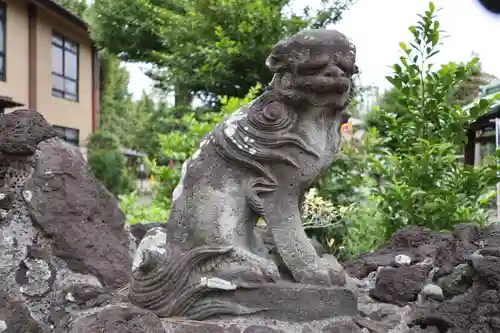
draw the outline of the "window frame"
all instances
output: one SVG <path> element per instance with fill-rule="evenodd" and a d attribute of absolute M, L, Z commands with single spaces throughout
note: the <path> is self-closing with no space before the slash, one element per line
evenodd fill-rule
<path fill-rule="evenodd" d="M 6 32 L 7 26 L 6 21 L 7 23 L 7 6 L 5 2 L 1 1 L 0 2 L 0 25 L 2 25 L 3 45 L 3 52 L 0 48 L 0 56 L 2 57 L 2 61 L 1 65 L 3 69 L 3 72 L 0 71 L 0 81 L 6 82 L 7 76 L 7 70 L 6 66 L 7 64 L 6 60 L 7 48 L 7 42 L 6 40 L 7 36 Z"/>
<path fill-rule="evenodd" d="M 80 147 L 80 130 L 77 128 L 68 127 L 64 126 L 56 125 L 52 125 L 52 126 L 56 132 L 58 137 L 68 143 L 73 145 L 77 147 Z M 76 131 L 76 141 L 74 140 L 68 139 L 68 137 L 66 133 L 68 130 L 75 131 Z M 64 133 L 64 135 L 61 134 Z"/>
<path fill-rule="evenodd" d="M 79 103 L 79 94 L 80 72 L 80 45 L 73 40 L 55 31 L 52 31 L 51 44 L 51 57 L 53 62 L 53 53 L 54 47 L 62 51 L 62 74 L 54 71 L 54 67 L 51 61 L 52 68 L 51 72 L 52 86 L 52 96 L 74 102 Z M 76 79 L 69 76 L 66 72 L 66 52 L 72 53 L 76 58 Z M 55 88 L 54 83 L 54 76 L 55 76 L 63 80 L 63 84 L 65 87 L 66 80 L 70 81 L 75 84 L 76 88 L 75 94 L 68 92 L 65 88 L 62 90 Z M 66 46 L 66 43 L 74 44 L 76 51 L 74 51 Z M 61 41 L 61 45 L 55 42 L 54 43 L 54 39 L 58 39 Z M 68 96 L 73 96 L 73 98 L 69 98 Z"/>

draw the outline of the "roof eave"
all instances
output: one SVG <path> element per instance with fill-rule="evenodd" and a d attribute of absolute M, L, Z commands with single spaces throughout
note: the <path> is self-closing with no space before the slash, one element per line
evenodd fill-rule
<path fill-rule="evenodd" d="M 80 17 L 67 9 L 53 0 L 34 0 L 34 2 L 39 4 L 56 13 L 59 14 L 74 24 L 83 28 L 88 32 L 89 28 L 88 24 Z"/>

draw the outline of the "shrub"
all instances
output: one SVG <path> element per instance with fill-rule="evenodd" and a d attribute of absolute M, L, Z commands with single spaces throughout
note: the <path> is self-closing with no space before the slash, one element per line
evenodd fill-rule
<path fill-rule="evenodd" d="M 339 247 L 339 259 L 344 260 L 352 259 L 357 257 L 363 253 L 372 252 L 384 244 L 386 240 L 385 236 L 386 228 L 384 224 L 383 214 L 379 209 L 379 197 L 375 195 L 371 195 L 354 205 L 350 209 L 346 211 L 343 217 L 345 228 L 345 233 L 342 239 L 342 242 Z"/>
<path fill-rule="evenodd" d="M 328 246 L 328 237 L 322 235 L 333 235 L 342 242 L 337 248 L 338 256 L 346 258 L 374 250 L 388 239 L 399 228 L 409 225 L 419 225 L 438 230 L 451 230 L 455 224 L 463 222 L 475 222 L 484 223 L 489 199 L 495 194 L 493 187 L 497 180 L 497 165 L 494 160 L 478 168 L 461 165 L 460 161 L 466 141 L 466 127 L 480 116 L 489 111 L 492 101 L 482 100 L 469 109 L 465 109 L 455 103 L 454 93 L 457 86 L 469 78 L 477 67 L 478 59 L 462 64 L 450 63 L 437 68 L 429 62 L 438 52 L 442 41 L 439 23 L 435 18 L 435 6 L 431 3 L 416 25 L 409 28 L 414 40 L 408 45 L 400 43 L 403 53 L 399 63 L 393 65 L 394 73 L 386 78 L 393 86 L 390 90 L 390 96 L 383 105 L 368 116 L 368 125 L 372 126 L 361 145 L 344 142 L 339 156 L 327 173 L 316 185 L 320 196 L 330 201 L 334 207 L 343 206 L 350 207 L 341 215 L 341 221 L 321 229 L 315 229 L 310 233 L 319 235 Z"/>
<path fill-rule="evenodd" d="M 378 210 L 378 202 L 376 196 L 367 195 L 362 201 L 348 205 L 348 206 L 336 205 L 320 196 L 316 188 L 312 188 L 306 195 L 302 209 L 302 217 L 304 228 L 309 237 L 314 238 L 322 244 L 328 252 L 333 254 L 340 260 L 347 260 L 357 256 L 361 253 L 373 251 L 381 245 L 384 241 L 385 228 L 382 224 L 382 215 Z"/>
<path fill-rule="evenodd" d="M 389 142 L 380 157 L 373 159 L 375 169 L 383 178 L 385 184 L 377 189 L 379 200 L 378 207 L 382 213 L 387 238 L 398 229 L 410 224 L 423 226 L 438 230 L 450 230 L 455 224 L 463 222 L 475 222 L 484 223 L 486 217 L 484 210 L 487 203 L 483 198 L 497 181 L 497 165 L 493 162 L 477 168 L 461 165 L 460 160 L 466 140 L 466 127 L 480 116 L 488 112 L 492 104 L 492 100 L 482 100 L 467 110 L 450 101 L 456 86 L 468 78 L 478 60 L 477 58 L 463 65 L 451 62 L 436 70 L 430 61 L 439 51 L 442 39 L 439 22 L 435 18 L 436 9 L 431 2 L 429 8 L 417 23 L 409 28 L 415 40 L 408 45 L 400 43 L 404 55 L 400 57 L 400 63 L 393 65 L 394 73 L 387 78 L 395 88 L 396 109 L 379 109 L 375 111 L 376 123 L 384 125 L 383 132 Z"/>
<path fill-rule="evenodd" d="M 115 195 L 132 192 L 134 188 L 134 181 L 128 174 L 126 167 L 126 159 L 124 155 L 119 149 L 119 142 L 112 134 L 100 131 L 90 135 L 88 141 L 88 163 L 91 170 L 95 176 L 109 191 Z"/>
<path fill-rule="evenodd" d="M 342 242 L 342 238 L 345 232 L 345 227 L 343 219 L 344 215 L 350 207 L 341 206 L 337 206 L 320 196 L 316 188 L 312 188 L 306 193 L 302 207 L 302 216 L 301 216 L 304 228 L 309 237 L 314 238 L 322 244 L 328 252 L 333 253 L 338 252 L 339 246 Z"/>
<path fill-rule="evenodd" d="M 171 117 L 170 121 L 172 126 L 175 130 L 160 136 L 163 154 L 176 162 L 175 168 L 170 168 L 167 166 L 157 166 L 153 167 L 157 182 L 157 186 L 155 186 L 155 200 L 162 204 L 165 208 L 170 208 L 171 204 L 171 196 L 174 189 L 180 180 L 181 168 L 182 164 L 197 150 L 200 143 L 204 136 L 210 132 L 214 127 L 226 117 L 234 112 L 254 99 L 259 91 L 260 86 L 258 85 L 249 91 L 246 97 L 242 99 L 225 97 L 221 98 L 222 107 L 220 112 L 205 112 L 201 114 L 194 112 L 189 112 L 179 118 L 175 117 Z"/>
<path fill-rule="evenodd" d="M 344 141 L 341 147 L 340 153 L 326 173 L 315 185 L 318 190 L 319 195 L 337 205 L 348 206 L 352 204 L 357 203 L 369 196 L 378 184 L 378 176 L 375 172 L 373 165 L 373 158 L 378 153 L 380 148 L 384 141 L 378 135 L 376 129 L 370 129 L 363 136 L 361 142 L 353 141 Z"/>
<path fill-rule="evenodd" d="M 157 222 L 166 222 L 168 218 L 169 214 L 169 210 L 161 206 L 154 203 L 146 205 L 147 204 L 140 204 L 138 201 L 138 197 L 136 191 L 128 194 L 122 195 L 119 196 L 121 209 L 124 213 L 126 215 L 127 223 L 132 224 L 138 223 Z"/>

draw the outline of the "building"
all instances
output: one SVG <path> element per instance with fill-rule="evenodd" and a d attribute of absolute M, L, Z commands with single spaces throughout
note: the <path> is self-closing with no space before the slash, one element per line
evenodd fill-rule
<path fill-rule="evenodd" d="M 467 127 L 467 133 L 468 141 L 465 148 L 464 161 L 466 165 L 480 165 L 486 156 L 494 155 L 498 145 L 500 145 L 500 142 L 498 142 L 497 131 L 495 119 L 500 118 L 500 101 L 495 101 L 492 106 L 490 111 L 479 118 Z M 481 88 L 480 94 L 478 99 L 491 99 L 500 93 L 500 81 L 495 81 Z M 466 110 L 476 103 L 477 101 L 465 107 Z"/>
<path fill-rule="evenodd" d="M 65 140 L 84 149 L 88 135 L 97 129 L 99 106 L 99 67 L 97 50 L 90 39 L 86 22 L 51 0 L 0 0 L 0 113 L 8 112 L 20 107 L 38 110 L 51 123 Z"/>

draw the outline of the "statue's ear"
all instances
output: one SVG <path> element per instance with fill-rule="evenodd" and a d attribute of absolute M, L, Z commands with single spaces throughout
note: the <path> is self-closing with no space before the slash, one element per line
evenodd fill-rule
<path fill-rule="evenodd" d="M 354 65 L 353 75 L 358 74 L 359 74 L 359 67 L 356 65 Z"/>
<path fill-rule="evenodd" d="M 283 71 L 288 65 L 288 57 L 284 54 L 272 53 L 266 60 L 266 65 L 273 73 L 277 73 Z"/>

